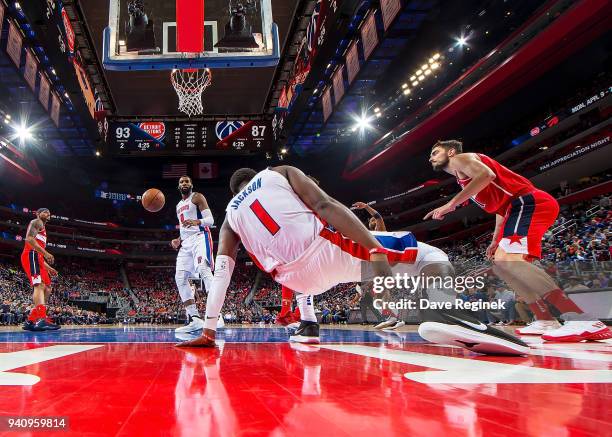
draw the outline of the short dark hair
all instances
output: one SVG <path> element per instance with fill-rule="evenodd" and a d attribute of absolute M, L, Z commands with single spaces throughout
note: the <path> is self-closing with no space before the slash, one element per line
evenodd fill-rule
<path fill-rule="evenodd" d="M 463 145 L 461 141 L 455 140 L 449 140 L 441 141 L 443 140 L 439 140 L 433 145 L 432 150 L 436 147 L 441 147 L 445 149 L 447 151 L 450 149 L 454 149 L 459 153 L 463 153 Z"/>
<path fill-rule="evenodd" d="M 240 189 L 241 185 L 251 180 L 257 173 L 256 171 L 250 168 L 243 168 L 236 170 L 233 174 L 230 179 L 230 188 L 233 194 L 237 194 Z"/>
<path fill-rule="evenodd" d="M 188 178 L 191 183 L 192 181 L 192 180 L 190 176 L 186 175 L 182 175 L 179 179 L 179 181 L 184 178 Z"/>

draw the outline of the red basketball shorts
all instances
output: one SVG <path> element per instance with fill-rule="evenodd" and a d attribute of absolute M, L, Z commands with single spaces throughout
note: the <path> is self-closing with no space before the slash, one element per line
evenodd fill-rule
<path fill-rule="evenodd" d="M 34 250 L 23 251 L 21 257 L 21 264 L 32 286 L 42 283 L 46 285 L 51 285 L 51 280 L 49 274 L 45 266 L 43 256 Z"/>
<path fill-rule="evenodd" d="M 502 231 L 498 240 L 499 246 L 507 253 L 515 253 L 524 254 L 528 259 L 541 258 L 542 244 L 542 239 L 546 231 L 554 224 L 559 212 L 559 206 L 556 200 L 549 194 L 540 190 L 536 190 L 512 200 L 506 211 Z"/>

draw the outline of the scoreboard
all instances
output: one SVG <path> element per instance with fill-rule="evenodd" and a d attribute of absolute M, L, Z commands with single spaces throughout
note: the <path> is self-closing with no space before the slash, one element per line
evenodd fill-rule
<path fill-rule="evenodd" d="M 269 121 L 261 120 L 259 121 L 207 121 L 181 122 L 175 121 L 119 122 L 111 121 L 106 131 L 106 143 L 112 153 L 131 155 L 152 155 L 159 154 L 174 155 L 207 154 L 211 152 L 225 152 L 239 154 L 262 152 L 272 149 L 272 129 Z"/>

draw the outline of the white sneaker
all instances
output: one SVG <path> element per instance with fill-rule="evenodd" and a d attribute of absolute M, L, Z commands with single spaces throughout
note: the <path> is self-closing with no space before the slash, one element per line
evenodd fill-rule
<path fill-rule="evenodd" d="M 291 329 L 298 329 L 300 325 L 300 322 L 294 322 L 287 325 L 286 328 Z"/>
<path fill-rule="evenodd" d="M 389 316 L 387 319 L 374 326 L 374 329 L 380 330 L 386 328 L 388 328 L 395 325 L 398 321 L 398 319 L 394 316 Z"/>
<path fill-rule="evenodd" d="M 558 329 L 562 325 L 556 320 L 537 320 L 524 327 L 515 329 L 515 333 L 521 335 L 541 335 L 553 330 Z"/>
<path fill-rule="evenodd" d="M 192 316 L 189 324 L 175 329 L 175 333 L 191 333 L 195 331 L 202 330 L 204 327 L 204 323 L 202 319 L 198 316 Z"/>
<path fill-rule="evenodd" d="M 579 342 L 585 340 L 591 340 L 589 341 L 612 339 L 612 332 L 605 324 L 600 321 L 568 321 L 557 329 L 548 331 L 542 335 L 542 339 L 546 341 L 569 342 Z"/>
<path fill-rule="evenodd" d="M 383 331 L 393 331 L 405 325 L 405 322 L 401 320 L 398 320 L 394 325 L 387 328 L 384 328 Z"/>

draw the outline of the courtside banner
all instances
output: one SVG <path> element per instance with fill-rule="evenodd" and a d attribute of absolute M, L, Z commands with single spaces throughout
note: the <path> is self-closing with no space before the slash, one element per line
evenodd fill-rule
<path fill-rule="evenodd" d="M 36 78 L 38 70 L 38 64 L 36 58 L 30 49 L 26 49 L 26 59 L 25 64 L 24 77 L 27 83 L 33 92 L 35 92 L 36 84 Z"/>
<path fill-rule="evenodd" d="M 597 149 L 610 144 L 610 136 L 608 135 L 582 147 L 580 147 L 566 154 L 539 167 L 539 171 L 545 171 L 564 163 L 577 157 L 593 151 Z"/>
<path fill-rule="evenodd" d="M 338 104 L 344 95 L 345 90 L 344 86 L 343 75 L 344 67 L 342 64 L 335 72 L 332 78 L 333 87 L 334 93 L 335 104 L 338 105 Z"/>
<path fill-rule="evenodd" d="M 324 122 L 326 122 L 332 112 L 332 106 L 330 89 L 329 87 L 324 90 L 321 101 L 322 102 L 323 118 Z"/>
<path fill-rule="evenodd" d="M 401 8 L 401 4 L 400 0 L 380 0 L 381 7 L 381 11 L 383 20 L 384 30 L 386 31 L 395 18 L 399 12 Z"/>
<path fill-rule="evenodd" d="M 23 41 L 23 37 L 16 24 L 12 21 L 10 21 L 9 32 L 6 51 L 9 56 L 14 63 L 19 69 L 21 60 L 21 54 Z"/>
<path fill-rule="evenodd" d="M 41 71 L 40 74 L 40 84 L 38 96 L 38 100 L 42 105 L 46 112 L 48 111 L 49 105 L 50 83 L 46 75 Z"/>
<path fill-rule="evenodd" d="M 375 14 L 373 10 L 366 19 L 364 24 L 361 29 L 361 37 L 363 45 L 364 57 L 367 60 L 373 52 L 379 41 L 377 32 L 375 18 Z"/>
<path fill-rule="evenodd" d="M 52 91 L 51 96 L 51 105 L 50 114 L 51 118 L 56 126 L 59 127 L 60 115 L 60 110 L 61 104 L 60 99 L 56 93 Z"/>
<path fill-rule="evenodd" d="M 351 42 L 351 44 L 347 52 L 346 57 L 346 67 L 349 85 L 352 83 L 360 70 L 360 66 L 358 54 L 358 47 L 357 41 Z"/>

